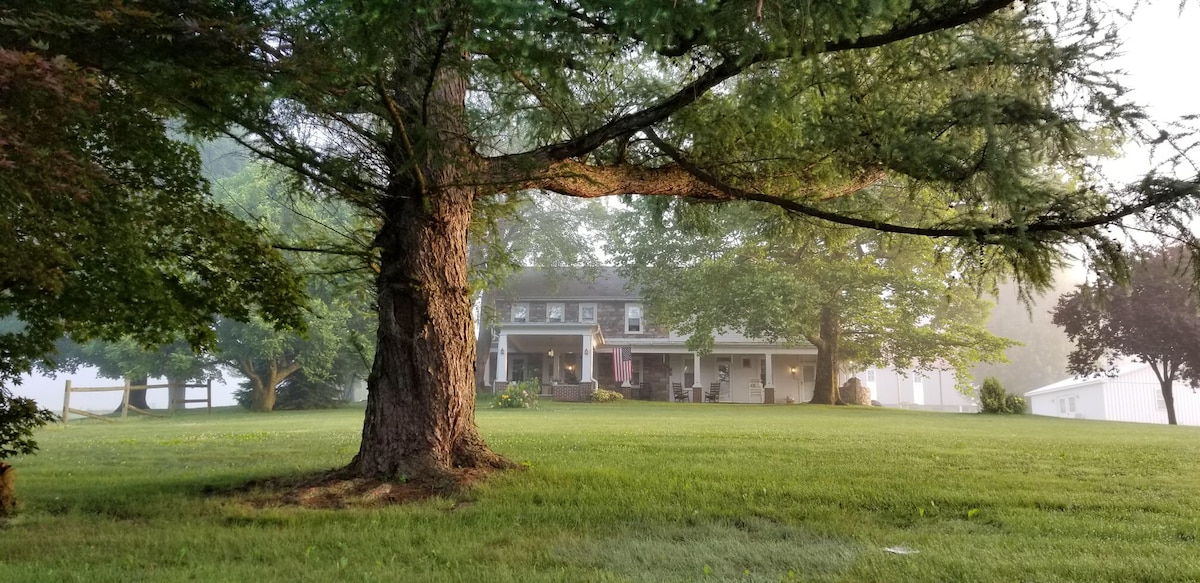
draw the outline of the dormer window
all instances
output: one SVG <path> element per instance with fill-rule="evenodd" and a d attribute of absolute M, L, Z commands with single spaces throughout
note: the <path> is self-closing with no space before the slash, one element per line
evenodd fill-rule
<path fill-rule="evenodd" d="M 529 308 L 528 304 L 522 303 L 512 304 L 511 311 L 511 321 L 515 323 L 525 323 L 529 321 Z"/>
<path fill-rule="evenodd" d="M 584 323 L 596 323 L 596 312 L 597 308 L 595 303 L 581 303 L 579 306 L 579 322 Z"/>
<path fill-rule="evenodd" d="M 547 312 L 546 322 L 555 322 L 560 323 L 564 321 L 565 307 L 563 303 L 547 303 Z"/>
<path fill-rule="evenodd" d="M 643 313 L 641 304 L 626 304 L 625 311 L 625 329 L 626 333 L 635 334 L 639 334 L 643 333 L 644 324 L 643 319 Z"/>

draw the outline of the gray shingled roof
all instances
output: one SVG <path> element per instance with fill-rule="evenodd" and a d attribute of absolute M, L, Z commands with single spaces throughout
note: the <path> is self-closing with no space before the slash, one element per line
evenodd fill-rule
<path fill-rule="evenodd" d="M 539 300 L 546 299 L 640 299 L 640 294 L 626 289 L 626 280 L 618 275 L 614 267 L 544 270 L 534 268 L 526 268 L 510 277 L 497 294 L 498 298 Z"/>

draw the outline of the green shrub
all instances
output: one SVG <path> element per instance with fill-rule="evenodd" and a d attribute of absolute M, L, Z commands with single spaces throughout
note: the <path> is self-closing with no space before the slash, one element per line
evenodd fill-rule
<path fill-rule="evenodd" d="M 993 377 L 988 377 L 984 381 L 979 394 L 981 412 L 995 414 L 1020 414 L 1025 412 L 1025 402 L 1023 398 L 1016 395 L 1007 394 L 997 379 Z"/>
<path fill-rule="evenodd" d="M 1026 412 L 1026 403 L 1024 398 L 1013 394 L 1007 394 L 1005 400 L 1007 413 L 1016 414 L 1022 414 Z"/>
<path fill-rule="evenodd" d="M 32 454 L 37 451 L 37 443 L 32 438 L 35 430 L 58 419 L 54 414 L 47 410 L 39 408 L 34 400 L 27 398 L 10 396 L 4 393 L 4 389 L 0 386 L 0 461 L 13 457 Z"/>
<path fill-rule="evenodd" d="M 540 386 L 536 383 L 529 380 L 510 384 L 502 391 L 496 394 L 496 398 L 491 408 L 537 408 Z"/>
<path fill-rule="evenodd" d="M 598 389 L 591 395 L 591 401 L 596 402 L 608 402 L 620 400 L 624 398 L 622 394 L 615 391 L 603 389 Z"/>

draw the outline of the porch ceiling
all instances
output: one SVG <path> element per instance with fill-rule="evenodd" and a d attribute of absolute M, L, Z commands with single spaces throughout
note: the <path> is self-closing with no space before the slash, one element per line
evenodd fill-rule
<path fill-rule="evenodd" d="M 552 349 L 561 354 L 572 352 L 577 353 L 583 351 L 582 339 L 581 335 L 521 335 L 509 334 L 508 339 L 509 353 L 521 354 L 544 353 Z"/>

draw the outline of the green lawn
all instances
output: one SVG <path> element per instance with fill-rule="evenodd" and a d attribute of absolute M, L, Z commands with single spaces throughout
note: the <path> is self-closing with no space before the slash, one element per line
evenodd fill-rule
<path fill-rule="evenodd" d="M 24 513 L 0 528 L 0 581 L 654 581 L 1198 581 L 1200 573 L 1200 429 L 1021 417 L 934 414 L 892 410 L 803 406 L 688 405 L 626 402 L 610 404 L 544 404 L 541 410 L 479 410 L 478 421 L 493 447 L 531 467 L 492 478 L 464 496 L 376 509 L 318 510 L 289 507 L 258 509 L 234 498 L 207 493 L 257 478 L 301 474 L 346 463 L 355 452 L 362 409 L 258 415 L 236 412 L 53 427 L 40 433 L 41 454 L 15 461 Z M 883 551 L 896 545 L 920 552 L 902 556 Z"/>

